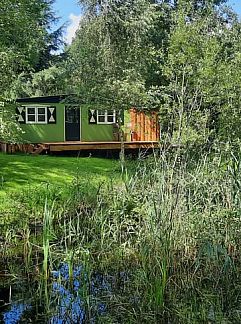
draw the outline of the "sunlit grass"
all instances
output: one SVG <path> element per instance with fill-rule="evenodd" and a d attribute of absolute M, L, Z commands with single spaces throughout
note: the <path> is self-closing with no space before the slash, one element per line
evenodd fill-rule
<path fill-rule="evenodd" d="M 16 155 L 9 155 L 0 153 L 0 212 L 1 218 L 0 222 L 6 223 L 9 216 L 12 220 L 14 215 L 18 218 L 16 209 L 22 208 L 23 202 L 29 205 L 38 207 L 50 192 L 61 197 L 60 199 L 65 199 L 72 185 L 77 181 L 82 185 L 83 191 L 94 195 L 99 185 L 111 179 L 117 180 L 120 177 L 118 161 L 114 160 L 99 158 L 88 158 L 66 157 L 48 156 Z"/>
<path fill-rule="evenodd" d="M 21 190 L 27 186 L 35 186 L 43 183 L 47 183 L 59 185 L 68 185 L 74 178 L 77 174 L 79 178 L 84 180 L 89 179 L 94 182 L 103 181 L 111 177 L 115 177 L 115 172 L 118 167 L 118 161 L 98 158 L 86 158 L 64 157 L 42 156 L 14 155 L 10 155 L 0 154 L 0 196 L 13 190 Z"/>

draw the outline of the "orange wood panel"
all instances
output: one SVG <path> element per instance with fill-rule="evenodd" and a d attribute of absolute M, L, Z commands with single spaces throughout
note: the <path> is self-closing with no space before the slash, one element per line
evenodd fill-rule
<path fill-rule="evenodd" d="M 148 118 L 146 117 L 148 117 L 144 112 L 144 122 L 143 126 L 144 138 L 145 141 L 148 140 L 148 127 L 147 129 L 148 122 Z"/>
<path fill-rule="evenodd" d="M 159 141 L 160 131 L 158 116 L 157 112 L 146 113 L 143 111 L 138 111 L 135 109 L 131 109 L 130 113 L 131 115 L 131 122 L 132 140 L 135 141 Z"/>
<path fill-rule="evenodd" d="M 141 140 L 145 141 L 145 121 L 146 117 L 144 112 L 141 112 L 141 134 L 142 132 L 141 136 Z"/>
<path fill-rule="evenodd" d="M 160 128 L 159 117 L 157 114 L 156 119 L 157 130 L 156 135 L 156 140 L 159 141 L 160 139 Z"/>
<path fill-rule="evenodd" d="M 136 123 L 135 118 L 135 109 L 132 108 L 130 111 L 131 128 L 131 140 L 134 141 L 136 140 L 136 136 L 135 127 Z"/>
<path fill-rule="evenodd" d="M 137 134 L 136 139 L 138 141 L 140 141 L 140 136 L 141 138 L 140 133 L 140 125 L 141 121 L 140 118 L 140 113 L 138 110 L 136 113 L 136 130 Z"/>
<path fill-rule="evenodd" d="M 142 141 L 143 141 L 143 112 L 139 112 L 139 140 Z"/>
<path fill-rule="evenodd" d="M 147 138 L 145 139 L 149 140 L 147 141 L 152 140 L 151 128 L 151 124 L 150 115 L 147 115 L 146 118 L 146 126 Z"/>
<path fill-rule="evenodd" d="M 155 114 L 153 111 L 150 118 L 151 118 L 151 130 L 152 138 L 156 138 L 156 121 Z"/>

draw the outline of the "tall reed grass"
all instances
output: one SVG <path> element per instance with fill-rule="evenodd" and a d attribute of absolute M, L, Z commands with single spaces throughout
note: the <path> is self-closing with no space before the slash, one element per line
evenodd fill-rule
<path fill-rule="evenodd" d="M 165 153 L 139 162 L 136 172 L 124 177 L 122 185 L 105 187 L 101 188 L 96 203 L 90 210 L 82 210 L 75 214 L 76 219 L 71 221 L 72 228 L 79 226 L 74 231 L 75 242 L 72 248 L 88 250 L 91 264 L 97 270 L 106 273 L 128 273 L 128 279 L 125 283 L 124 294 L 116 292 L 115 298 L 109 298 L 110 308 L 115 320 L 124 319 L 128 313 L 128 320 L 135 322 L 192 323 L 240 320 L 238 303 L 240 302 L 239 264 L 240 242 L 240 182 L 241 178 L 239 156 L 231 153 L 228 157 L 221 153 L 199 156 L 198 159 L 189 153 L 180 151 L 173 154 Z"/>

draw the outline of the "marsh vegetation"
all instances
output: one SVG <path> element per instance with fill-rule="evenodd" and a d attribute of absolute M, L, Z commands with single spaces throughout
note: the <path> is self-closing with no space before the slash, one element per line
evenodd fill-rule
<path fill-rule="evenodd" d="M 14 198 L 22 207 L 15 210 L 16 214 L 15 222 L 1 231 L 1 275 L 6 288 L 12 287 L 10 306 L 6 300 L 1 307 L 2 319 L 7 323 L 6 318 L 15 312 L 21 313 L 22 320 L 30 318 L 33 322 L 70 323 L 198 323 L 202 322 L 235 323 L 240 322 L 240 212 L 241 202 L 240 153 L 226 147 L 208 154 L 199 152 L 199 156 L 190 151 L 162 152 L 153 156 L 125 165 L 125 171 L 116 178 L 98 182 L 94 191 L 91 183 L 86 182 L 84 187 L 79 175 L 68 185 L 68 193 L 64 196 L 60 196 L 61 187 L 53 194 L 51 186 L 26 192 Z M 92 188 L 89 192 L 88 185 Z"/>

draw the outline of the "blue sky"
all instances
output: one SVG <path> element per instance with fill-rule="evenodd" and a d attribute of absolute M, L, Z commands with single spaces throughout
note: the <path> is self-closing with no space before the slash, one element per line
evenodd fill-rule
<path fill-rule="evenodd" d="M 54 10 L 56 14 L 57 17 L 59 17 L 59 20 L 57 24 L 57 27 L 65 23 L 68 23 L 68 25 L 66 33 L 66 40 L 69 44 L 70 43 L 72 38 L 74 35 L 77 28 L 78 27 L 81 16 L 81 9 L 79 5 L 77 0 L 56 0 L 54 6 Z"/>
<path fill-rule="evenodd" d="M 78 26 L 81 18 L 81 9 L 79 5 L 78 4 L 78 0 L 56 0 L 54 6 L 54 12 L 55 10 L 57 16 L 60 17 L 59 21 L 57 25 L 58 26 L 62 25 L 64 23 L 68 22 L 68 26 L 66 32 L 66 41 L 71 44 L 72 37 L 73 37 Z M 228 4 L 232 6 L 237 13 L 241 16 L 241 0 L 228 0 Z"/>
<path fill-rule="evenodd" d="M 231 5 L 236 12 L 241 16 L 241 0 L 229 0 L 229 5 Z"/>

